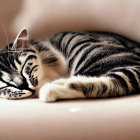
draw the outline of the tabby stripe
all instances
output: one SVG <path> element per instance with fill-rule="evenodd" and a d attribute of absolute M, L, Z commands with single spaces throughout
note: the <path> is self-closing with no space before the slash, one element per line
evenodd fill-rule
<path fill-rule="evenodd" d="M 90 46 L 88 45 L 90 44 L 86 44 L 82 46 L 81 45 L 80 50 L 79 48 L 69 61 L 69 66 L 68 64 L 69 71 L 71 69 L 74 61 L 80 52 L 84 49 Z"/>
<path fill-rule="evenodd" d="M 67 52 L 70 44 L 73 39 L 78 36 L 80 37 L 84 34 L 80 34 L 80 35 L 76 33 L 74 33 L 69 39 L 66 44 L 64 48 L 63 54 L 64 53 L 67 58 L 68 56 Z"/>
<path fill-rule="evenodd" d="M 125 75 L 129 77 L 130 81 L 131 84 L 135 92 L 138 91 L 139 91 L 139 85 L 133 73 L 134 72 L 129 71 L 131 70 L 124 69 L 119 70 L 125 74 Z"/>
<path fill-rule="evenodd" d="M 140 86 L 140 71 L 139 71 L 135 69 L 132 70 L 136 73 L 136 74 L 139 80 L 139 88 Z"/>
<path fill-rule="evenodd" d="M 38 58 L 34 55 L 29 55 L 26 60 L 23 66 L 22 65 L 21 74 L 24 79 L 26 79 L 23 75 L 22 73 L 25 66 L 27 62 L 28 61 L 32 59 L 36 59 Z M 26 80 L 26 82 L 27 82 L 27 81 Z"/>
<path fill-rule="evenodd" d="M 15 58 L 17 63 L 20 65 L 21 65 L 21 60 L 20 62 L 19 57 L 17 57 Z"/>
<path fill-rule="evenodd" d="M 35 65 L 31 70 L 29 74 L 29 78 L 30 78 L 33 71 L 37 66 L 38 68 L 38 65 Z"/>
<path fill-rule="evenodd" d="M 126 42 L 127 41 L 125 41 L 119 37 L 117 37 L 117 39 L 121 44 L 122 45 L 126 48 L 129 48 L 126 46 L 128 46 Z"/>
<path fill-rule="evenodd" d="M 133 72 L 134 70 L 137 74 L 137 75 L 139 78 L 140 80 L 140 71 L 136 69 L 133 69 Z"/>
<path fill-rule="evenodd" d="M 10 86 L 16 88 L 17 88 L 17 86 L 13 85 L 8 82 L 4 81 L 1 77 L 0 75 L 0 81 L 1 81 L 6 84 L 8 85 L 2 88 L 5 88 Z M 30 91 L 32 91 L 31 89 Z M 25 86 L 25 88 L 26 88 L 26 87 Z M 1 88 L 0 87 L 0 89 L 1 89 Z M 28 89 L 28 88 L 27 87 L 27 89 Z"/>
<path fill-rule="evenodd" d="M 64 51 L 63 52 L 66 57 L 67 51 L 67 49 L 69 45 L 73 38 L 74 38 L 79 35 L 75 34 L 73 35 L 72 36 L 67 42 L 64 48 Z"/>
<path fill-rule="evenodd" d="M 140 56 L 140 52 L 135 52 L 133 53 L 139 57 Z"/>
<path fill-rule="evenodd" d="M 89 52 L 87 49 L 87 52 L 84 52 L 75 69 L 75 71 L 80 71 L 78 70 L 83 68 L 83 64 L 86 69 L 88 67 L 88 63 L 92 63 L 91 64 L 97 60 L 94 60 L 95 58 L 92 59 L 91 57 L 89 58 L 87 59 L 89 60 L 86 60 L 87 56 L 93 56 L 91 55 L 96 56 L 95 52 L 101 53 L 99 56 L 99 60 L 101 57 L 100 55 L 102 55 L 102 57 L 107 56 L 105 55 L 107 54 L 103 55 L 103 53 L 104 53 L 108 53 L 104 51 L 104 48 L 106 48 L 106 46 L 99 44 L 97 45 L 96 43 L 94 47 L 94 45 L 90 47 L 92 48 L 90 49 L 89 47 Z M 84 62 L 85 62 L 87 66 L 85 66 Z M 92 54 L 90 54 L 91 51 Z M 111 51 L 110 52 L 111 54 Z"/>
<path fill-rule="evenodd" d="M 76 72 L 78 68 L 82 63 L 83 63 L 88 56 L 90 52 L 91 52 L 96 48 L 94 46 L 90 46 L 92 47 L 88 49 L 82 54 L 82 56 L 79 61 L 75 69 Z M 100 45 L 97 45 L 98 46 L 95 46 L 99 48 L 104 46 Z"/>
<path fill-rule="evenodd" d="M 139 84 L 133 72 L 132 71 L 127 69 L 122 68 L 120 69 L 112 70 L 112 72 L 116 72 L 117 71 L 118 72 L 119 71 L 123 73 L 128 77 L 131 84 L 134 90 L 138 91 L 139 89 Z M 133 71 L 135 71 L 134 69 Z M 136 74 L 137 74 L 137 73 L 136 72 Z"/>
<path fill-rule="evenodd" d="M 110 69 L 110 68 L 127 66 L 140 65 L 140 62 L 136 60 L 138 59 L 136 57 L 135 59 L 132 55 L 131 57 L 131 53 L 127 53 L 126 51 L 126 53 L 124 52 L 120 52 L 122 53 L 117 53 L 104 58 L 99 60 L 98 62 L 93 64 L 93 66 L 92 65 L 91 68 L 88 69 L 91 70 L 92 70 L 93 67 L 94 66 L 94 68 L 98 68 L 100 65 L 102 68 L 106 68 L 105 67 Z M 125 53 L 125 55 L 123 54 Z M 117 63 L 117 67 L 116 65 Z M 116 59 L 117 58 L 119 59 Z"/>
<path fill-rule="evenodd" d="M 90 41 L 90 39 L 85 39 L 87 40 L 83 40 L 78 42 L 74 45 L 73 46 L 70 50 L 69 53 L 68 57 L 69 56 L 70 56 L 76 47 L 81 45 L 82 44 L 89 43 Z"/>
<path fill-rule="evenodd" d="M 106 86 L 103 82 L 101 85 L 102 89 L 101 87 L 102 91 L 102 94 L 106 94 L 104 93 L 106 92 L 108 88 L 107 85 Z"/>
<path fill-rule="evenodd" d="M 9 67 L 10 64 L 12 59 L 11 58 L 9 54 L 9 56 L 5 55 L 2 55 L 4 56 L 0 59 L 4 62 L 3 63 L 2 65 Z M 8 59 L 7 60 L 7 58 L 8 58 Z"/>
<path fill-rule="evenodd" d="M 103 74 L 110 70 L 114 68 L 121 67 L 131 66 L 136 65 L 140 65 L 140 63 L 138 62 L 134 62 L 132 58 L 130 58 L 127 56 L 125 56 L 125 59 L 122 59 L 120 55 L 119 58 L 121 59 L 115 59 L 119 57 L 115 55 L 114 55 L 112 56 L 110 57 L 112 58 L 103 59 L 95 63 L 92 64 L 94 65 L 91 65 L 89 69 L 86 72 L 86 68 L 84 72 L 82 71 L 80 71 L 81 72 L 79 73 L 83 75 L 84 74 L 88 76 L 88 75 L 95 76 L 100 76 L 98 75 Z M 79 72 L 79 70 L 77 73 L 76 71 L 76 76 Z M 122 57 L 124 57 L 123 55 Z"/>
<path fill-rule="evenodd" d="M 64 38 L 68 33 L 69 32 L 64 32 L 61 37 L 58 43 L 58 49 L 62 52 L 63 51 L 62 46 L 62 42 Z"/>
<path fill-rule="evenodd" d="M 111 56 L 112 56 L 117 53 L 124 52 L 125 52 L 125 49 L 123 48 L 110 49 L 110 51 L 105 51 L 103 48 L 105 48 L 105 46 L 103 45 L 99 45 L 93 48 L 94 49 L 98 48 L 97 49 L 98 49 L 95 53 L 94 50 L 92 50 L 93 54 L 94 52 L 93 57 L 89 58 L 90 59 L 86 62 L 85 62 L 84 66 L 80 69 L 78 70 L 78 65 L 79 67 L 81 63 L 80 62 L 81 61 L 85 60 L 85 56 L 83 56 L 82 60 L 80 60 L 77 66 L 76 67 L 76 71 L 77 69 L 79 74 L 80 73 L 81 73 L 85 71 L 86 70 L 87 72 L 89 68 L 90 70 L 90 66 L 91 68 L 94 63 L 95 65 L 97 61 L 98 63 L 99 59 L 101 61 L 105 59 L 106 58 L 110 59 L 108 58 Z M 102 48 L 103 46 L 102 50 L 99 49 L 101 46 Z M 87 54 L 86 54 L 84 55 L 89 55 Z"/>
<path fill-rule="evenodd" d="M 25 63 L 30 60 L 33 59 L 37 59 L 37 56 L 33 55 L 29 55 L 27 58 Z"/>
<path fill-rule="evenodd" d="M 3 71 L 5 71 L 9 73 L 9 70 L 7 66 L 6 68 L 4 64 L 1 64 L 0 66 L 0 70 Z"/>
<path fill-rule="evenodd" d="M 8 62 L 7 58 L 4 58 L 7 56 L 2 56 L 4 57 L 0 57 L 0 58 L 2 62 L 0 65 L 0 69 L 7 72 L 10 72 L 9 67 L 11 64 L 16 65 L 13 63 L 11 58 L 10 57 Z M 9 63 L 9 61 L 10 61 L 10 62 Z"/>
<path fill-rule="evenodd" d="M 139 72 L 140 70 L 140 66 L 135 66 L 136 70 L 137 68 Z"/>
<path fill-rule="evenodd" d="M 83 38 L 79 40 L 76 44 L 72 46 L 69 52 L 69 56 L 70 56 L 76 47 L 82 45 L 80 44 L 91 43 L 95 43 L 100 42 L 98 40 L 91 38 L 86 39 L 88 38 Z"/>
<path fill-rule="evenodd" d="M 117 74 L 112 73 L 110 74 L 106 75 L 112 78 L 116 78 L 114 79 L 118 81 L 118 85 L 120 82 L 122 88 L 124 88 L 127 94 L 128 92 L 129 94 L 128 86 L 126 82 L 121 76 Z M 116 85 L 117 88 L 119 86 L 117 85 Z M 115 84 L 115 83 L 114 82 L 114 84 Z"/>
<path fill-rule="evenodd" d="M 17 68 L 15 64 L 14 59 L 12 56 L 9 61 L 11 62 L 9 62 L 10 64 L 8 65 L 12 65 L 10 66 L 16 70 L 17 70 Z"/>
<path fill-rule="evenodd" d="M 66 48 L 67 50 L 66 45 L 67 43 L 71 37 L 72 35 L 73 37 L 73 33 L 70 33 L 68 34 L 64 37 L 60 47 L 61 47 L 61 51 L 64 55 L 64 56 L 68 55 L 66 53 Z"/>
<path fill-rule="evenodd" d="M 2 55 L 4 56 L 0 58 L 2 60 L 0 61 L 4 61 L 2 63 L 7 66 L 9 67 L 9 65 L 10 65 L 8 60 L 7 59 L 8 56 L 4 55 Z M 2 64 L 1 63 L 1 65 L 2 65 Z"/>
<path fill-rule="evenodd" d="M 35 50 L 29 49 L 25 50 L 27 49 L 23 50 L 23 52 L 29 52 L 36 53 Z"/>

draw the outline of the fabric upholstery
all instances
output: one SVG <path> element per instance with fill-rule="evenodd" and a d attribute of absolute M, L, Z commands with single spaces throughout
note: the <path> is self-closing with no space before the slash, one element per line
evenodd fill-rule
<path fill-rule="evenodd" d="M 107 99 L 85 100 L 61 101 L 53 103 L 41 103 L 38 99 L 12 100 L 8 100 L 0 99 L 0 139 L 3 140 L 102 140 L 100 139 L 109 140 L 140 140 L 140 110 L 139 112 L 140 104 L 140 96 L 138 95 L 136 96 L 132 96 L 113 99 Z"/>

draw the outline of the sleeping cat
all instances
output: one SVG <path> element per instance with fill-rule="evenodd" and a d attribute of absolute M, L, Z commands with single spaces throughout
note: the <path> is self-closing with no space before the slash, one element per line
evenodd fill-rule
<path fill-rule="evenodd" d="M 125 38 L 121 36 L 109 33 L 93 32 L 85 32 L 81 33 L 71 32 L 65 32 L 59 33 L 50 38 L 41 41 L 31 40 L 28 39 L 28 34 L 26 29 L 23 29 L 18 35 L 13 43 L 11 43 L 3 49 L 0 53 L 0 97 L 10 99 L 18 99 L 35 96 L 39 97 L 41 101 L 46 102 L 52 102 L 61 99 L 76 99 L 89 98 L 112 97 L 116 97 L 125 95 L 136 94 L 140 93 L 140 44 Z"/>

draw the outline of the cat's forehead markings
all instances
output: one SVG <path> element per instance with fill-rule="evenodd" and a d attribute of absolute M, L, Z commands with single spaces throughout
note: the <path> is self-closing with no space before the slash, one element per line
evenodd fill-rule
<path fill-rule="evenodd" d="M 27 57 L 31 55 L 36 55 L 32 52 L 27 52 L 29 53 L 25 53 L 21 54 L 21 56 L 19 58 L 21 61 L 26 59 Z"/>

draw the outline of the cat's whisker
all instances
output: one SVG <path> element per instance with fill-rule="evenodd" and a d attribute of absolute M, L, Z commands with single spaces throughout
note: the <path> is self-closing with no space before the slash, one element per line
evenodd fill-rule
<path fill-rule="evenodd" d="M 11 53 L 15 52 L 13 53 L 19 52 L 21 51 L 4 51 L 0 53 L 8 53 L 6 52 L 10 53 L 13 52 Z"/>
<path fill-rule="evenodd" d="M 6 51 L 2 51 L 1 54 L 8 53 L 8 54 L 13 53 L 19 53 L 23 51 L 22 49 L 17 49 L 19 50 L 12 50 Z M 8 58 L 9 60 L 9 57 Z"/>

